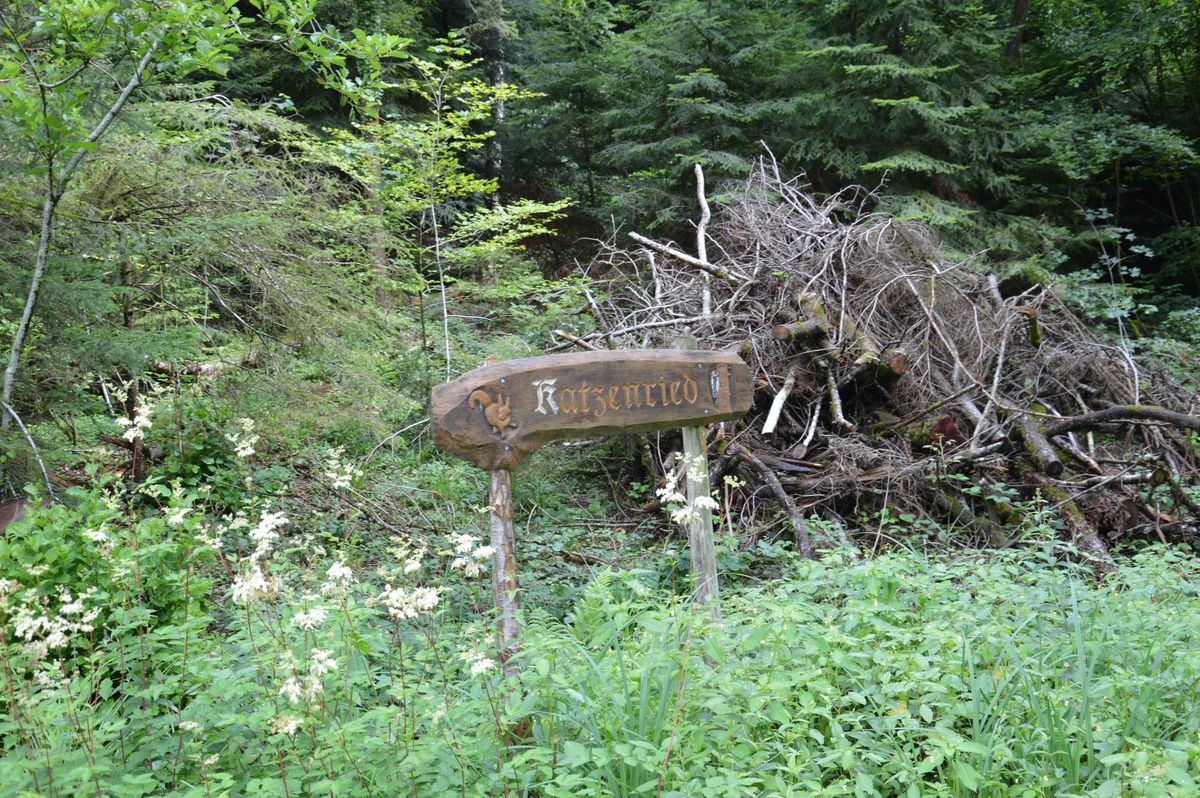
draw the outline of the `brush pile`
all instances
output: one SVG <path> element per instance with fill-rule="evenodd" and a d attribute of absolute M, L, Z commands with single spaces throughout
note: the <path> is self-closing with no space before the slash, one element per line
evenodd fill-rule
<path fill-rule="evenodd" d="M 923 519 L 979 544 L 1006 546 L 1021 523 L 1017 502 L 1041 496 L 1067 541 L 1102 574 L 1113 568 L 1109 546 L 1122 539 L 1189 540 L 1200 528 L 1200 510 L 1193 498 L 1200 464 L 1194 443 L 1197 397 L 1153 364 L 1136 360 L 1126 347 L 1103 338 L 1042 285 L 1015 291 L 964 263 L 947 262 L 931 229 L 872 211 L 878 197 L 858 187 L 821 200 L 805 192 L 802 182 L 781 178 L 771 159 L 763 160 L 731 202 L 710 216 L 699 168 L 697 186 L 702 209 L 694 252 L 632 233 L 629 247 L 607 244 L 586 271 L 604 292 L 590 302 L 598 329 L 560 344 L 600 348 L 670 347 L 678 334 L 695 335 L 703 348 L 738 351 L 757 376 L 756 403 L 746 418 L 710 430 L 714 487 L 735 472 L 747 483 L 732 498 L 735 513 L 765 520 L 778 510 L 803 554 L 826 543 L 877 544 L 883 517 Z M 660 469 L 669 452 L 652 453 Z"/>

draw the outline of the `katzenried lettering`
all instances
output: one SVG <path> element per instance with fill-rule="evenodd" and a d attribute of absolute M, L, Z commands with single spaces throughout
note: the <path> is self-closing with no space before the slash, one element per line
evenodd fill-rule
<path fill-rule="evenodd" d="M 692 377 L 673 378 L 668 375 L 660 375 L 657 380 L 614 384 L 593 384 L 583 380 L 574 385 L 557 386 L 558 378 L 544 378 L 531 381 L 536 401 L 535 413 L 557 417 L 560 413 L 576 416 L 604 417 L 608 412 L 631 411 L 648 408 L 695 405 L 699 398 L 699 386 Z"/>

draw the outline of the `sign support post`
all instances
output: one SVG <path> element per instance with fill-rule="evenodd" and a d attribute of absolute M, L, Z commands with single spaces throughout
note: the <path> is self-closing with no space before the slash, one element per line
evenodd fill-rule
<path fill-rule="evenodd" d="M 709 603 L 712 614 L 715 620 L 720 618 L 719 593 L 715 555 L 715 545 L 712 512 L 707 506 L 697 505 L 696 498 L 710 496 L 710 483 L 705 430 L 705 426 L 686 426 L 681 429 L 684 449 L 686 480 L 686 495 L 691 512 L 687 523 L 691 570 L 693 576 L 695 600 L 697 604 Z M 676 340 L 677 348 L 684 350 L 696 350 L 699 344 L 693 336 L 682 336 Z"/>
<path fill-rule="evenodd" d="M 490 471 L 490 544 L 493 550 L 491 571 L 494 605 L 497 610 L 497 650 L 506 676 L 516 675 L 516 665 L 510 661 L 519 648 L 519 626 L 518 613 L 519 607 L 517 565 L 515 554 L 514 516 L 511 489 L 511 472 L 505 468 L 497 468 Z"/>

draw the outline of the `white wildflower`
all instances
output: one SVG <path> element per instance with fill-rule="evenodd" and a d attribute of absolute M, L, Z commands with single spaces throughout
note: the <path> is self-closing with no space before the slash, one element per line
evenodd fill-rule
<path fill-rule="evenodd" d="M 672 520 L 681 525 L 686 526 L 699 518 L 699 512 L 696 506 L 692 504 L 685 504 L 684 506 L 677 509 L 671 513 Z"/>
<path fill-rule="evenodd" d="M 115 423 L 125 428 L 122 438 L 132 443 L 143 439 L 146 433 L 152 426 L 151 415 L 155 405 L 143 394 L 139 403 L 133 418 L 123 417 L 114 418 Z"/>
<path fill-rule="evenodd" d="M 109 539 L 107 534 L 103 528 L 97 529 L 90 529 L 90 528 L 84 531 L 84 536 L 91 542 L 102 545 L 108 543 Z"/>
<path fill-rule="evenodd" d="M 193 509 L 188 507 L 177 507 L 171 509 L 167 517 L 167 525 L 173 527 L 182 526 L 185 516 Z"/>
<path fill-rule="evenodd" d="M 496 663 L 494 660 L 481 652 L 467 651 L 460 654 L 460 658 L 468 665 L 471 675 L 476 676 L 484 675 L 495 669 Z"/>
<path fill-rule="evenodd" d="M 202 730 L 201 724 L 190 720 L 181 720 L 178 725 L 178 730 L 186 732 L 198 732 Z"/>
<path fill-rule="evenodd" d="M 306 701 L 310 702 L 314 702 L 323 694 L 324 690 L 323 684 L 315 674 L 311 674 L 305 677 L 303 687 L 303 694 Z"/>
<path fill-rule="evenodd" d="M 700 495 L 695 498 L 693 502 L 694 506 L 700 509 L 707 509 L 713 511 L 719 510 L 719 503 L 710 496 Z"/>
<path fill-rule="evenodd" d="M 221 548 L 223 544 L 221 532 L 203 526 L 196 530 L 196 539 L 202 545 L 217 550 Z"/>
<path fill-rule="evenodd" d="M 298 704 L 302 698 L 303 688 L 299 680 L 294 676 L 289 676 L 284 682 L 279 691 L 279 695 L 286 697 L 291 704 Z"/>
<path fill-rule="evenodd" d="M 328 610 L 324 606 L 316 605 L 305 611 L 300 612 L 292 617 L 291 623 L 298 628 L 305 631 L 311 631 L 319 626 L 325 621 L 328 616 Z"/>
<path fill-rule="evenodd" d="M 330 448 L 326 453 L 323 471 L 325 478 L 329 480 L 332 487 L 336 490 L 345 490 L 350 488 L 354 480 L 364 475 L 362 469 L 352 464 L 343 462 L 344 451 L 343 447 Z"/>
<path fill-rule="evenodd" d="M 743 487 L 746 483 L 738 477 L 731 475 L 724 475 L 724 484 L 731 489 L 735 489 Z"/>
<path fill-rule="evenodd" d="M 255 454 L 254 445 L 259 441 L 259 436 L 254 433 L 255 421 L 249 418 L 242 418 L 237 422 L 241 430 L 226 434 L 226 437 L 235 448 L 235 455 L 242 459 L 248 459 Z"/>
<path fill-rule="evenodd" d="M 321 592 L 327 595 L 344 593 L 354 582 L 353 572 L 344 562 L 338 561 L 327 570 L 327 580 L 321 585 Z"/>
<path fill-rule="evenodd" d="M 389 583 L 379 598 L 393 618 L 402 619 L 410 619 L 415 618 L 423 612 L 427 612 L 433 609 L 438 605 L 441 588 L 418 587 L 412 588 L 399 587 L 393 588 Z"/>
<path fill-rule="evenodd" d="M 476 538 L 468 534 L 462 533 L 451 535 L 454 542 L 454 552 L 457 554 L 469 554 L 476 548 Z"/>
<path fill-rule="evenodd" d="M 294 735 L 301 725 L 302 721 L 297 717 L 286 715 L 276 716 L 272 721 L 271 726 L 272 733 L 290 736 Z"/>
<path fill-rule="evenodd" d="M 310 671 L 313 676 L 320 677 L 329 671 L 337 669 L 338 665 L 331 652 L 318 649 L 313 649 L 311 656 Z"/>
<path fill-rule="evenodd" d="M 247 574 L 236 576 L 233 585 L 233 598 L 236 603 L 252 603 L 268 597 L 274 593 L 277 587 L 275 580 L 266 576 L 257 565 L 252 564 Z"/>

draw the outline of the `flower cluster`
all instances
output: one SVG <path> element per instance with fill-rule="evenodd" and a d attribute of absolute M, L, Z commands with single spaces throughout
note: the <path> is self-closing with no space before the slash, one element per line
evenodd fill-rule
<path fill-rule="evenodd" d="M 272 733 L 290 736 L 294 735 L 298 730 L 302 723 L 301 719 L 294 716 L 286 715 L 281 715 L 276 717 L 272 720 L 271 729 Z"/>
<path fill-rule="evenodd" d="M 289 523 L 283 512 L 266 512 L 261 517 L 258 524 L 247 533 L 256 546 L 244 563 L 244 571 L 235 578 L 233 586 L 233 598 L 238 603 L 250 603 L 269 596 L 277 590 L 278 586 L 275 579 L 267 575 L 263 568 L 264 563 L 279 535 L 277 530 Z"/>
<path fill-rule="evenodd" d="M 301 674 L 296 671 L 293 657 L 289 654 L 284 665 L 293 672 L 286 678 L 281 686 L 278 695 L 286 697 L 290 704 L 298 704 L 302 700 L 306 702 L 314 702 L 324 694 L 324 686 L 321 680 L 324 675 L 338 668 L 338 664 L 331 652 L 314 648 L 311 653 L 308 674 Z"/>
<path fill-rule="evenodd" d="M 494 548 L 489 545 L 478 546 L 476 537 L 463 533 L 453 535 L 454 544 L 453 551 L 455 558 L 451 564 L 451 569 L 462 569 L 466 575 L 471 578 L 477 577 L 487 569 L 487 564 L 494 552 Z"/>
<path fill-rule="evenodd" d="M 255 454 L 254 445 L 259 441 L 259 435 L 254 432 L 255 422 L 250 418 L 243 418 L 238 420 L 239 430 L 226 434 L 226 438 L 235 448 L 235 455 L 242 459 L 248 459 Z"/>
<path fill-rule="evenodd" d="M 339 560 L 328 569 L 326 581 L 321 585 L 321 593 L 325 595 L 344 595 L 349 588 L 355 581 L 351 569 L 343 562 Z"/>
<path fill-rule="evenodd" d="M 496 663 L 494 660 L 481 652 L 475 651 L 466 651 L 459 654 L 460 659 L 469 666 L 470 673 L 474 676 L 481 676 L 495 669 Z"/>
<path fill-rule="evenodd" d="M 118 417 L 114 418 L 115 423 L 125 428 L 122 438 L 132 443 L 144 439 L 146 433 L 152 426 L 151 415 L 154 409 L 154 403 L 144 395 L 140 399 L 133 418 L 125 417 Z"/>
<path fill-rule="evenodd" d="M 438 606 L 442 587 L 393 587 L 388 583 L 378 599 L 388 610 L 390 616 L 396 619 L 412 619 L 424 612 L 429 612 Z"/>
<path fill-rule="evenodd" d="M 343 462 L 344 451 L 342 447 L 331 448 L 326 452 L 323 472 L 325 477 L 336 491 L 349 489 L 354 481 L 363 475 L 362 469 L 352 464 Z"/>
<path fill-rule="evenodd" d="M 77 636 L 94 632 L 94 622 L 101 612 L 99 607 L 86 607 L 96 592 L 93 588 L 74 596 L 66 587 L 60 587 L 58 595 L 58 606 L 56 610 L 51 609 L 48 602 L 36 596 L 33 591 L 24 592 L 12 612 L 11 619 L 14 636 L 24 641 L 24 650 L 32 662 L 40 662 L 52 651 L 66 649 L 76 641 Z M 17 596 L 21 586 L 10 580 L 0 580 L 0 608 L 6 608 L 10 596 Z"/>
<path fill-rule="evenodd" d="M 328 616 L 328 611 L 326 607 L 319 605 L 311 606 L 308 610 L 296 613 L 291 620 L 292 625 L 304 631 L 310 631 L 314 630 L 324 623 Z"/>
<path fill-rule="evenodd" d="M 689 502 L 683 492 L 680 484 L 689 470 L 699 468 L 699 462 L 689 462 L 688 458 L 680 456 L 678 469 L 673 469 L 665 475 L 663 486 L 656 491 L 663 506 L 676 506 L 671 512 L 671 517 L 674 522 L 686 526 L 699 518 L 702 510 L 716 511 L 719 507 L 718 501 L 707 495 L 698 495 L 693 501 Z"/>

